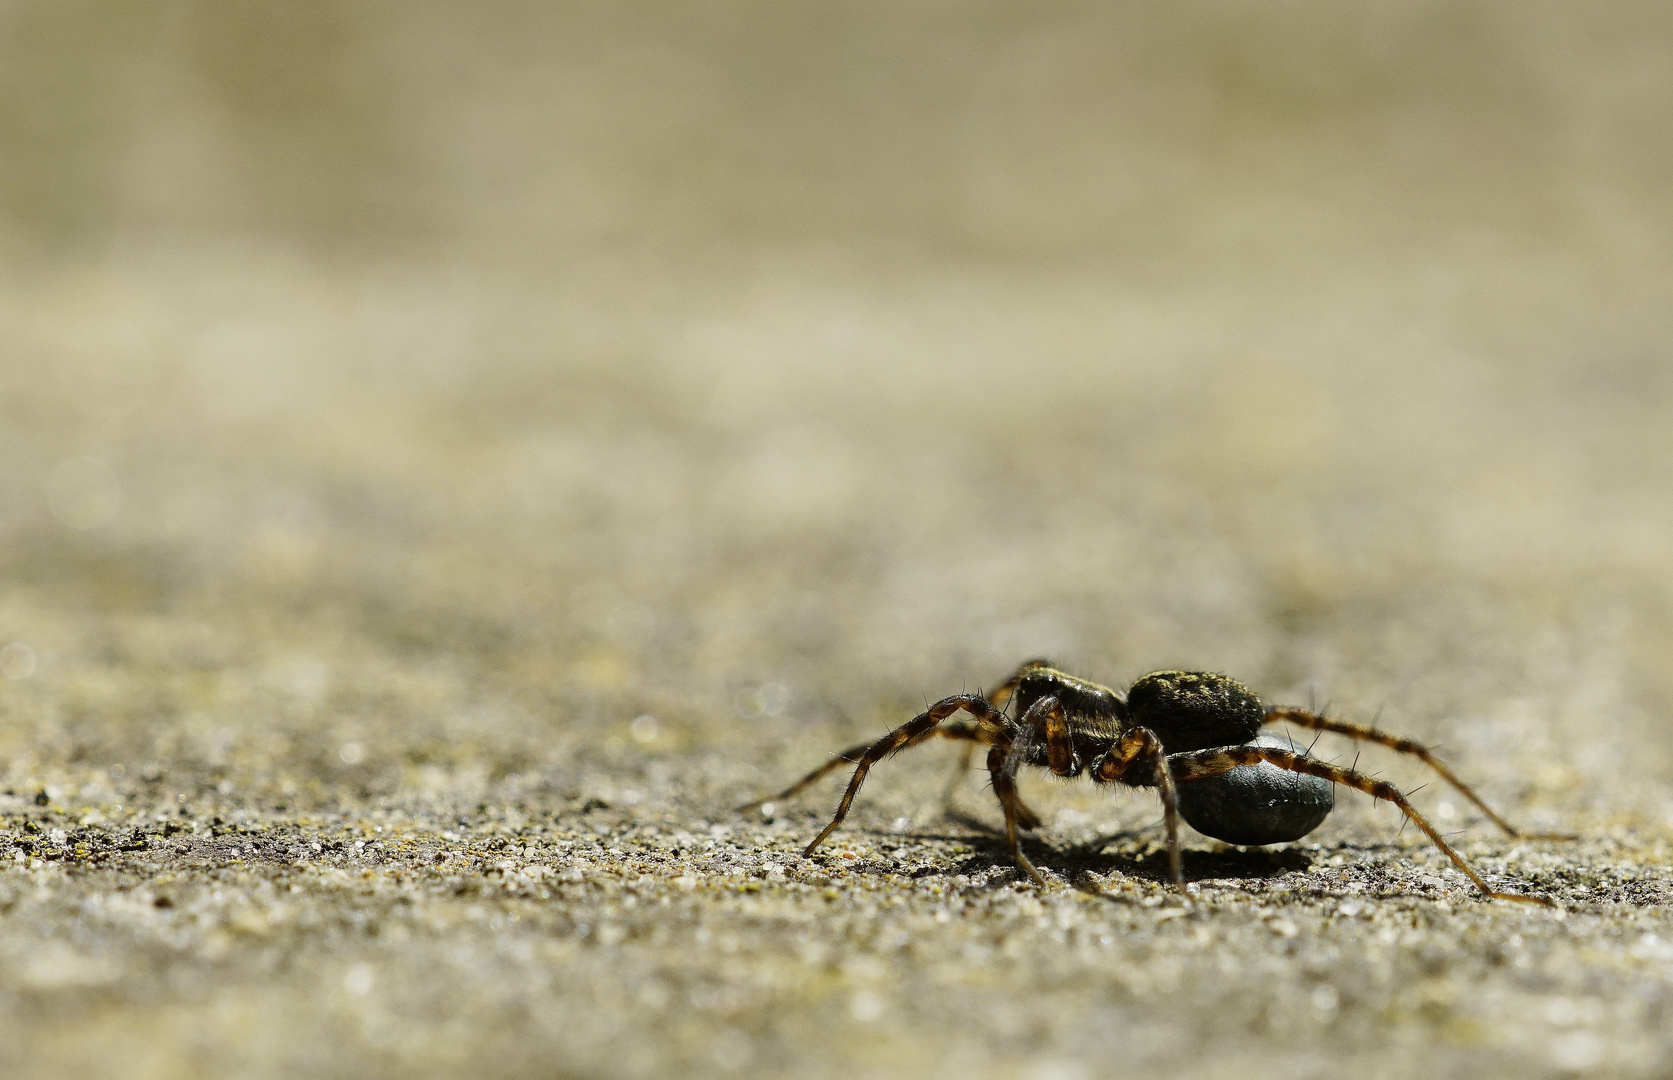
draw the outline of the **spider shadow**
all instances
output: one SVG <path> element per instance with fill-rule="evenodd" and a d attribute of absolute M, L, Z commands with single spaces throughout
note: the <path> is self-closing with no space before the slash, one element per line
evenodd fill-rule
<path fill-rule="evenodd" d="M 1100 880 L 1114 874 L 1168 886 L 1170 878 L 1165 844 L 1156 844 L 1130 852 L 1110 852 L 1104 849 L 1120 841 L 1138 839 L 1158 829 L 1156 824 L 1102 835 L 1084 843 L 1058 847 L 1037 836 L 1024 834 L 1020 840 L 1026 854 L 1044 870 L 1053 872 L 1073 887 L 1092 894 L 1104 895 Z M 1244 848 L 1222 847 L 1215 850 L 1182 850 L 1182 867 L 1187 883 L 1198 881 L 1268 879 L 1311 869 L 1314 859 L 1311 853 L 1293 848 Z M 982 854 L 962 861 L 956 870 L 965 873 L 995 868 L 1013 869 L 1018 878 L 1027 879 L 1012 860 L 1004 832 L 979 819 L 956 809 L 947 811 L 944 818 L 968 831 L 957 834 L 924 831 L 895 834 L 910 839 L 972 843 L 984 850 Z M 938 872 L 925 868 L 918 876 Z"/>

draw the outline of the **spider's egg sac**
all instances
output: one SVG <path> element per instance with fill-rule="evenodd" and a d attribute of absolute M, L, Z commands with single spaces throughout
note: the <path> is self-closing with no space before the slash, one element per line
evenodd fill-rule
<path fill-rule="evenodd" d="M 1323 822 L 1333 808 L 1333 784 L 1321 778 L 1288 770 L 1265 761 L 1236 767 L 1221 775 L 1177 784 L 1178 808 L 1183 819 L 1199 833 L 1234 845 L 1257 846 L 1299 840 Z M 1283 736 L 1264 734 L 1250 741 L 1249 745 L 1288 750 L 1306 757 L 1305 752 Z"/>

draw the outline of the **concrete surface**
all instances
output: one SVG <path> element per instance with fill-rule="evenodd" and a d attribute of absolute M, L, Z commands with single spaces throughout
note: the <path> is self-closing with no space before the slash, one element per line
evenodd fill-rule
<path fill-rule="evenodd" d="M 1667 156 L 1671 26 L 1661 6 L 1241 4 L 715 7 L 169 5 L 22 4 L 5 7 L 0 313 L 0 1072 L 9 1077 L 1326 1077 L 1666 1076 L 1673 1068 L 1673 734 L 1673 236 Z M 948 693 L 986 686 L 1035 654 L 1115 685 L 1167 665 L 1228 671 L 1276 702 L 1317 704 L 1432 743 L 1512 821 L 1579 841 L 1509 840 L 1419 767 L 1367 749 L 1360 764 L 1409 789 L 1491 881 L 1555 898 L 1556 911 L 1482 902 L 1426 840 L 1356 795 L 1304 842 L 1250 853 L 1187 833 L 1188 910 L 1164 888 L 1155 799 L 1024 777 L 1046 826 L 1028 848 L 1053 885 L 1037 891 L 1007 863 L 983 776 L 941 799 L 956 752 L 933 744 L 879 766 L 846 827 L 812 860 L 796 854 L 836 805 L 837 779 L 765 816 L 730 811 Z M 1359 751 L 1326 738 L 1315 752 L 1346 763 Z"/>

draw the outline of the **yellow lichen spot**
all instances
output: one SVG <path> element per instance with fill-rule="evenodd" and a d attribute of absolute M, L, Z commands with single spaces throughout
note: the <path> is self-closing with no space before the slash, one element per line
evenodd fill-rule
<path fill-rule="evenodd" d="M 631 668 L 627 656 L 619 649 L 613 646 L 599 646 L 581 654 L 571 667 L 572 677 L 586 688 L 598 691 L 609 691 L 618 690 L 626 684 Z"/>

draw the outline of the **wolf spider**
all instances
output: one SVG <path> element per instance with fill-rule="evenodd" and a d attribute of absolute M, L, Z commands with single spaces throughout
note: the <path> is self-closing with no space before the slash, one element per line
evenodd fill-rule
<path fill-rule="evenodd" d="M 1494 891 L 1393 784 L 1314 759 L 1260 730 L 1279 721 L 1376 743 L 1423 760 L 1511 837 L 1526 837 L 1490 808 L 1422 744 L 1292 706 L 1266 709 L 1254 693 L 1228 676 L 1206 672 L 1160 671 L 1143 676 L 1123 695 L 1107 687 L 1065 673 L 1044 660 L 1032 660 L 989 693 L 948 696 L 874 742 L 852 747 L 778 794 L 738 808 L 743 811 L 791 797 L 844 764 L 856 766 L 832 820 L 802 852 L 809 856 L 844 820 L 871 767 L 884 758 L 936 736 L 988 747 L 987 767 L 1004 815 L 1006 840 L 1016 864 L 1042 887 L 1047 882 L 1019 846 L 1018 829 L 1036 829 L 1042 820 L 1020 800 L 1015 780 L 1020 765 L 1042 767 L 1061 777 L 1089 776 L 1095 783 L 1157 788 L 1163 805 L 1170 875 L 1175 889 L 1185 894 L 1177 825 L 1181 817 L 1203 834 L 1242 846 L 1297 841 L 1320 825 L 1333 807 L 1333 784 L 1341 784 L 1395 804 L 1487 898 L 1551 906 L 1547 897 Z M 949 720 L 962 710 L 973 720 Z M 1015 718 L 1004 710 L 1013 701 Z"/>

